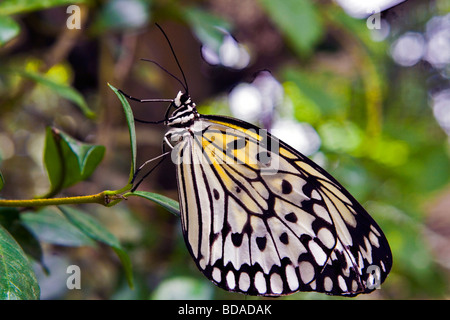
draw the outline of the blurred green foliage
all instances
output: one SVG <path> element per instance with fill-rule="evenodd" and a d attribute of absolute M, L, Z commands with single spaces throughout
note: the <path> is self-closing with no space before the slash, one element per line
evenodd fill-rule
<path fill-rule="evenodd" d="M 251 81 L 254 73 L 266 67 L 280 83 L 284 91 L 283 101 L 272 113 L 272 118 L 287 117 L 301 123 L 310 123 L 320 137 L 322 147 L 310 157 L 321 162 L 367 209 L 385 232 L 393 251 L 394 267 L 381 289 L 363 299 L 445 298 L 449 293 L 450 244 L 449 190 L 450 172 L 448 136 L 433 115 L 432 102 L 434 93 L 448 87 L 448 65 L 445 73 L 423 60 L 411 66 L 399 66 L 392 58 L 392 44 L 407 31 L 425 33 L 428 20 L 448 14 L 448 0 L 410 1 L 381 15 L 391 28 L 383 40 L 374 40 L 375 32 L 367 27 L 365 19 L 353 19 L 332 1 L 292 0 L 280 2 L 262 0 L 228 1 L 173 1 L 151 0 L 67 1 L 59 0 L 35 1 L 4 0 L 0 5 L 0 196 L 7 199 L 27 199 L 47 193 L 60 196 L 86 195 L 122 187 L 129 181 L 136 164 L 160 155 L 164 127 L 138 124 L 135 134 L 125 127 L 131 120 L 107 82 L 138 98 L 172 98 L 180 88 L 179 84 L 160 69 L 138 59 L 145 58 L 155 60 L 176 75 L 178 71 L 167 44 L 153 23 L 158 21 L 168 34 L 187 77 L 191 94 L 202 113 L 229 114 L 226 94 L 239 83 Z M 177 204 L 150 192 L 143 192 L 111 208 L 93 205 L 27 210 L 0 208 L 0 261 L 19 266 L 22 278 L 0 271 L 0 298 L 36 298 L 40 298 L 167 299 L 183 298 L 244 299 L 243 295 L 228 293 L 215 287 L 197 270 L 184 244 L 178 217 L 147 200 L 159 201 L 176 215 Z M 200 45 L 209 45 L 217 54 L 227 31 L 250 52 L 250 65 L 240 70 L 206 64 L 201 58 Z M 145 180 L 141 188 L 177 199 L 174 169 L 168 159 Z M 154 122 L 163 118 L 165 106 L 132 104 L 135 117 Z M 82 271 L 82 290 L 67 290 L 65 267 L 77 264 Z M 79 4 L 81 29 L 68 29 L 67 6 Z M 74 172 L 72 181 L 58 181 L 58 165 L 70 165 Z M 315 293 L 297 293 L 285 299 L 329 298 Z M 58 149 L 67 151 L 70 161 L 58 157 Z M 54 137 L 50 128 L 57 128 L 62 135 Z M 132 269 L 135 289 L 129 287 Z M 25 290 L 13 292 L 9 284 Z"/>

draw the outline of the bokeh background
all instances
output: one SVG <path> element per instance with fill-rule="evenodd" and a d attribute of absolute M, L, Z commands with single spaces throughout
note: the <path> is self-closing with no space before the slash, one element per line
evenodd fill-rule
<path fill-rule="evenodd" d="M 62 191 L 58 196 L 86 195 L 121 188 L 126 185 L 130 168 L 130 150 L 128 132 L 121 104 L 107 82 L 138 98 L 173 98 L 182 87 L 178 82 L 155 65 L 139 59 L 153 59 L 181 79 L 180 73 L 166 41 L 154 23 L 159 23 L 168 35 L 186 76 L 190 93 L 202 113 L 230 115 L 266 128 L 310 157 L 335 176 L 368 210 L 385 232 L 393 252 L 394 266 L 382 289 L 356 299 L 446 299 L 450 292 L 450 165 L 449 159 L 450 109 L 450 0 L 371 1 L 327 0 L 232 0 L 196 1 L 138 0 L 78 1 L 49 0 L 44 2 L 4 0 L 0 2 L 0 169 L 5 183 L 0 196 L 7 199 L 29 199 L 47 193 L 49 184 L 42 160 L 46 126 L 53 126 L 84 142 L 105 145 L 105 158 L 90 178 Z M 128 287 L 121 264 L 110 247 L 72 236 L 56 234 L 54 229 L 32 229 L 42 248 L 42 258 L 33 265 L 41 288 L 41 299 L 245 299 L 243 295 L 228 293 L 215 287 L 199 272 L 185 247 L 178 218 L 152 202 L 133 197 L 111 208 L 93 204 L 76 207 L 98 219 L 118 239 L 130 256 L 135 280 L 134 291 Z M 160 154 L 165 127 L 137 123 L 138 165 Z M 171 161 L 165 161 L 139 187 L 177 200 L 175 169 Z M 163 119 L 167 105 L 163 103 L 142 104 L 131 102 L 136 118 L 152 121 Z M 81 290 L 67 290 L 67 266 L 76 264 L 82 269 Z M 331 297 L 313 293 L 298 293 L 282 299 L 326 299 Z M 81 10 L 68 10 L 73 3 Z"/>

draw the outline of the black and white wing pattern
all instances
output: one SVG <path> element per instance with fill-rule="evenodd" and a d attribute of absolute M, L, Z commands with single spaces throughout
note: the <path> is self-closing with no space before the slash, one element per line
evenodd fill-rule
<path fill-rule="evenodd" d="M 253 295 L 278 296 L 300 291 L 315 291 L 335 295 L 352 296 L 373 291 L 384 281 L 392 266 L 392 255 L 387 241 L 381 229 L 364 209 L 334 178 L 312 161 L 270 134 L 262 135 L 259 128 L 232 118 L 200 115 L 193 125 L 187 128 L 172 129 L 174 134 L 180 137 L 175 153 L 183 233 L 187 246 L 199 269 L 216 285 L 227 290 Z"/>

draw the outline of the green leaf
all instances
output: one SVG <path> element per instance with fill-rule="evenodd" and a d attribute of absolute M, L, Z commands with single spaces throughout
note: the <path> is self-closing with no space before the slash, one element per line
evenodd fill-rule
<path fill-rule="evenodd" d="M 74 139 L 57 129 L 53 128 L 47 128 L 46 135 L 44 153 L 44 162 L 49 178 L 51 185 L 50 195 L 53 195 L 62 189 L 70 186 L 80 181 L 86 180 L 93 172 L 103 158 L 105 151 L 105 147 L 100 145 L 95 145 L 83 143 Z"/>
<path fill-rule="evenodd" d="M 20 27 L 18 23 L 13 19 L 12 18 L 7 16 L 4 16 L 0 18 L 0 47 L 4 45 L 18 35 L 20 31 Z"/>
<path fill-rule="evenodd" d="M 23 224 L 20 218 L 20 213 L 18 208 L 0 207 L 0 223 L 10 234 L 19 244 L 25 253 L 43 265 L 43 254 L 42 249 L 38 240 L 34 234 L 27 228 Z"/>
<path fill-rule="evenodd" d="M 124 268 L 127 279 L 130 287 L 133 287 L 133 282 L 131 262 L 127 254 L 122 248 L 118 239 L 105 228 L 101 223 L 91 216 L 81 211 L 68 206 L 61 206 L 58 207 L 67 219 L 83 233 L 92 239 L 103 243 L 111 247 L 117 254 Z"/>
<path fill-rule="evenodd" d="M 0 300 L 16 300 L 20 299 L 27 300 L 34 300 L 39 299 L 40 293 L 40 289 L 35 275 L 31 265 L 22 249 L 10 234 L 0 225 Z"/>
<path fill-rule="evenodd" d="M 5 180 L 4 182 L 4 178 L 1 172 L 0 173 L 0 190 L 2 190 L 4 186 Z"/>
<path fill-rule="evenodd" d="M 125 194 L 124 197 L 131 196 L 138 196 L 152 201 L 160 205 L 179 218 L 180 214 L 180 210 L 179 203 L 176 201 L 172 199 L 162 195 L 150 192 L 144 191 L 133 191 L 135 192 L 130 192 Z"/>
<path fill-rule="evenodd" d="M 295 50 L 300 56 L 310 55 L 315 45 L 319 40 L 323 33 L 323 26 L 317 8 L 311 0 L 286 0 L 282 1 L 262 0 L 258 0 L 274 23 L 279 27 L 280 31 L 284 34 Z"/>
<path fill-rule="evenodd" d="M 72 168 L 74 167 L 67 168 L 71 177 L 73 173 L 73 175 L 75 182 L 69 181 L 65 181 L 64 187 L 71 185 L 80 180 L 84 180 L 88 178 L 93 172 L 103 158 L 105 151 L 105 147 L 100 145 L 96 145 L 84 143 L 78 141 L 66 134 L 59 130 L 59 134 L 62 139 L 63 144 L 62 145 L 63 151 L 68 153 L 66 159 L 70 159 L 74 154 L 77 162 L 78 168 Z"/>
<path fill-rule="evenodd" d="M 45 208 L 37 212 L 22 213 L 20 217 L 24 226 L 30 230 L 40 241 L 47 243 L 73 247 L 88 246 L 95 246 L 95 242 L 89 237 L 70 222 L 62 215 L 50 208 Z"/>
<path fill-rule="evenodd" d="M 228 31 L 231 29 L 231 24 L 220 17 L 212 14 L 209 12 L 198 8 L 192 7 L 187 7 L 183 13 L 185 18 L 191 27 L 194 33 L 201 43 L 205 45 L 217 52 L 222 44 L 225 33 L 221 29 Z"/>
<path fill-rule="evenodd" d="M 320 85 L 320 83 L 323 83 L 323 79 L 314 79 L 310 74 L 291 68 L 287 68 L 282 71 L 283 78 L 294 83 L 302 93 L 303 99 L 308 100 L 310 104 L 313 104 L 319 108 L 318 112 L 329 117 L 338 116 L 342 106 L 340 103 L 339 97 L 328 92 L 327 88 Z M 299 115 L 300 120 L 305 121 L 301 119 L 301 115 Z"/>
<path fill-rule="evenodd" d="M 82 0 L 42 0 L 38 1 L 22 0 L 3 0 L 0 4 L 0 15 L 7 15 L 18 14 L 26 12 L 39 10 L 46 9 L 54 7 L 66 5 L 66 6 L 77 3 L 82 3 L 86 1 Z"/>
<path fill-rule="evenodd" d="M 54 80 L 50 79 L 39 73 L 34 72 L 30 71 L 18 70 L 12 70 L 22 76 L 30 79 L 49 88 L 54 92 L 64 98 L 76 104 L 87 118 L 94 119 L 96 116 L 94 112 L 89 108 L 83 96 L 77 91 L 73 88 L 63 83 L 55 82 Z"/>
<path fill-rule="evenodd" d="M 43 158 L 44 162 L 51 186 L 51 191 L 50 189 L 49 194 L 55 194 L 62 189 L 62 187 L 64 180 L 64 161 L 63 161 L 61 148 L 54 135 L 51 127 L 46 127 L 46 133 L 44 150 L 44 154 Z"/>
<path fill-rule="evenodd" d="M 116 88 L 109 84 L 108 85 L 116 94 L 121 102 L 125 115 L 128 127 L 130 140 L 131 152 L 131 164 L 129 180 L 128 182 L 131 183 L 135 173 L 136 169 L 136 134 L 135 129 L 134 118 L 132 110 L 127 100 Z"/>

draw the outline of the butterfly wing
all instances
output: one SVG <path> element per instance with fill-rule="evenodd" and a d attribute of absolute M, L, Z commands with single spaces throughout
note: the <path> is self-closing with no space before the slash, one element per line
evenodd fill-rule
<path fill-rule="evenodd" d="M 388 243 L 381 229 L 357 201 L 328 173 L 303 155 L 269 134 L 264 135 L 253 125 L 231 118 L 215 116 L 203 116 L 193 127 L 186 131 L 184 140 L 176 146 L 177 172 L 183 231 L 186 244 L 198 267 L 208 278 L 221 288 L 246 294 L 274 296 L 288 294 L 298 291 L 316 291 L 336 295 L 354 295 L 371 292 L 384 281 L 392 266 L 392 257 Z"/>

